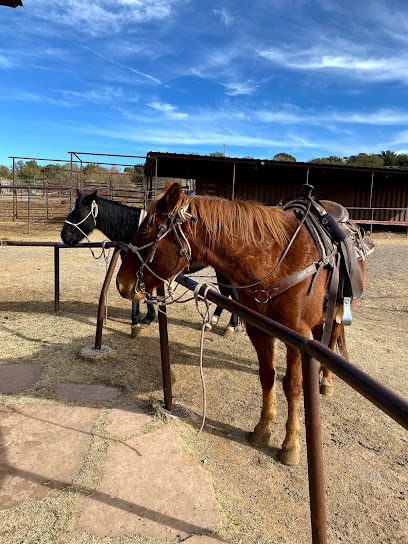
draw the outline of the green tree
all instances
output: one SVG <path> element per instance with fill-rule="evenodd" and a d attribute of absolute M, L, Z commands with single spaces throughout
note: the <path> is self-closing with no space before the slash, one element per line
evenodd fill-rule
<path fill-rule="evenodd" d="M 345 159 L 345 163 L 349 166 L 356 166 L 365 167 L 380 168 L 384 166 L 384 162 L 382 156 L 378 154 L 372 154 L 360 153 L 357 155 L 353 155 Z"/>
<path fill-rule="evenodd" d="M 224 153 L 220 152 L 217 151 L 217 152 L 210 153 L 209 156 L 214 157 L 224 157 Z"/>
<path fill-rule="evenodd" d="M 292 155 L 285 153 L 277 153 L 273 158 L 273 160 L 277 161 L 296 162 L 296 160 Z"/>
<path fill-rule="evenodd" d="M 396 166 L 403 169 L 408 168 L 408 154 L 398 154 L 396 158 Z"/>
<path fill-rule="evenodd" d="M 310 163 L 315 164 L 323 164 L 340 165 L 344 165 L 343 160 L 341 157 L 335 156 L 328 156 L 330 157 L 319 158 L 313 159 L 309 161 Z"/>
<path fill-rule="evenodd" d="M 7 178 L 7 179 L 11 178 L 11 173 L 9 168 L 3 165 L 0 165 L 0 178 Z"/>
<path fill-rule="evenodd" d="M 18 160 L 15 166 L 17 179 L 26 181 L 33 180 L 37 177 L 41 176 L 43 172 L 41 166 L 37 164 L 35 160 L 28 161 L 24 163 L 24 160 Z"/>
<path fill-rule="evenodd" d="M 144 166 L 139 164 L 140 165 L 135 165 L 131 167 L 126 167 L 124 170 L 125 173 L 130 174 L 129 179 L 134 183 L 142 183 L 144 180 Z"/>
<path fill-rule="evenodd" d="M 396 166 L 397 164 L 397 154 L 393 151 L 388 150 L 386 151 L 381 151 L 381 158 L 382 156 L 384 166 Z"/>

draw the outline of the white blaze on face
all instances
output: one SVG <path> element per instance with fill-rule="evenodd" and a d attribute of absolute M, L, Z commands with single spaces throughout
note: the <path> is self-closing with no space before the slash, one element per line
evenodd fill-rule
<path fill-rule="evenodd" d="M 142 223 L 147 214 L 148 213 L 144 210 L 141 210 L 141 213 L 140 214 L 138 227 L 140 227 L 140 226 Z"/>

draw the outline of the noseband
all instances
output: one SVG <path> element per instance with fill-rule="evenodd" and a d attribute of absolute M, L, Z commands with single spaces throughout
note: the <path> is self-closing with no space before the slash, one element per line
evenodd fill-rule
<path fill-rule="evenodd" d="M 130 243 L 128 245 L 130 250 L 137 255 L 140 261 L 140 268 L 136 274 L 137 280 L 135 286 L 135 294 L 138 287 L 144 296 L 148 296 L 143 278 L 144 269 L 146 269 L 154 276 L 162 282 L 167 285 L 171 297 L 173 297 L 173 289 L 172 284 L 177 274 L 173 276 L 169 281 L 159 275 L 148 265 L 153 261 L 158 245 L 162 239 L 166 237 L 172 231 L 180 248 L 178 253 L 185 258 L 189 263 L 191 260 L 191 247 L 181 227 L 181 226 L 188 218 L 195 222 L 198 220 L 188 212 L 189 202 L 177 210 L 174 209 L 166 214 L 158 212 L 154 215 L 162 215 L 166 216 L 166 220 L 160 225 L 155 239 L 151 242 L 143 246 L 135 246 Z M 146 259 L 143 258 L 139 251 L 152 247 Z M 186 248 L 183 244 L 182 239 L 188 247 Z"/>

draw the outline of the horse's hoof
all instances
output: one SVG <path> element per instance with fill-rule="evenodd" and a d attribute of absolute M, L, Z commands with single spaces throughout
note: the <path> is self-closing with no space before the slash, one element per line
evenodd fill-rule
<path fill-rule="evenodd" d="M 287 465 L 297 465 L 300 461 L 300 451 L 298 450 L 290 450 L 282 449 L 279 455 L 279 459 L 282 464 Z"/>
<path fill-rule="evenodd" d="M 140 324 L 132 325 L 131 328 L 131 335 L 130 333 L 131 338 L 135 338 L 141 334 L 142 329 L 149 327 L 151 325 L 144 323 L 138 323 Z"/>
<path fill-rule="evenodd" d="M 216 326 L 218 324 L 219 320 L 219 316 L 215 315 L 213 315 L 210 320 L 210 325 L 212 326 Z"/>
<path fill-rule="evenodd" d="M 333 387 L 334 386 L 321 383 L 320 386 L 320 391 L 321 395 L 328 396 L 333 396 Z"/>
<path fill-rule="evenodd" d="M 205 330 L 206 332 L 210 332 L 212 330 L 212 326 L 211 324 L 207 322 L 206 324 L 205 322 Z"/>
<path fill-rule="evenodd" d="M 224 329 L 223 334 L 224 337 L 228 337 L 234 335 L 235 330 L 235 328 L 229 325 Z"/>
<path fill-rule="evenodd" d="M 253 432 L 249 435 L 249 440 L 250 444 L 254 446 L 259 448 L 263 448 L 269 446 L 271 435 L 269 434 L 261 434 Z"/>
<path fill-rule="evenodd" d="M 142 325 L 138 324 L 131 327 L 131 335 L 130 333 L 131 338 L 136 338 L 141 332 L 141 326 Z"/>

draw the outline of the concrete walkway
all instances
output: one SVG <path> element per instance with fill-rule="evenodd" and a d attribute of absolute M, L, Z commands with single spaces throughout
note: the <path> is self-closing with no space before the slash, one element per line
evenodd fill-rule
<path fill-rule="evenodd" d="M 84 497 L 76 519 L 76 529 L 101 537 L 112 537 L 142 535 L 168 541 L 184 540 L 190 544 L 215 544 L 223 541 L 216 536 L 198 536 L 216 530 L 220 525 L 219 507 L 215 497 L 210 474 L 183 452 L 178 435 L 169 425 L 155 425 L 152 417 L 134 406 L 118 406 L 110 410 L 71 405 L 67 401 L 83 399 L 109 401 L 120 396 L 120 391 L 100 384 L 92 385 L 60 383 L 55 390 L 62 403 L 45 402 L 5 406 L 0 409 L 0 509 L 12 508 L 24 499 L 41 499 L 56 490 L 72 489 L 79 475 L 85 470 L 95 440 L 102 438 L 107 446 L 102 453 L 101 473 L 97 484 L 83 490 Z M 17 393 L 35 384 L 41 376 L 41 367 L 32 364 L 0 365 L 0 390 L 4 393 Z M 102 435 L 95 434 L 95 426 Z"/>

